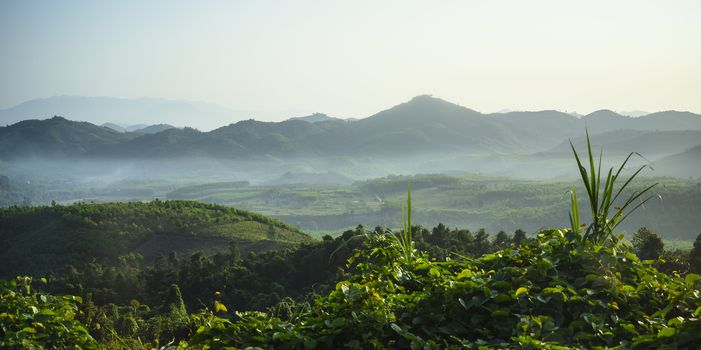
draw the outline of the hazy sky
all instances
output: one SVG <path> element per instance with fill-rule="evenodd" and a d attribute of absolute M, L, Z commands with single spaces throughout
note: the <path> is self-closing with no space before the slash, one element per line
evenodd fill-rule
<path fill-rule="evenodd" d="M 0 108 L 6 108 L 30 99 L 58 95 L 78 95 L 134 98 L 143 96 L 206 101 L 241 110 L 261 111 L 262 119 L 279 119 L 318 111 L 341 117 L 364 117 L 420 94 L 430 94 L 480 111 L 557 109 L 585 113 L 600 109 L 657 111 L 671 109 L 701 112 L 701 0 L 679 1 L 384 1 L 56 1 L 1 0 L 0 5 Z"/>

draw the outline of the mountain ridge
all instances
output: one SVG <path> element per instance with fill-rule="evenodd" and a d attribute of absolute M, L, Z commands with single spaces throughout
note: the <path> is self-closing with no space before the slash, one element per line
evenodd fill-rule
<path fill-rule="evenodd" d="M 0 128 L 0 158 L 15 158 L 29 155 L 44 156 L 73 156 L 131 158 L 180 157 L 189 156 L 238 159 L 264 157 L 288 158 L 293 157 L 378 156 L 419 156 L 423 154 L 468 155 L 530 154 L 547 151 L 567 140 L 581 136 L 586 127 L 592 135 L 618 130 L 657 131 L 701 130 L 701 115 L 675 111 L 659 112 L 636 118 L 626 117 L 609 110 L 600 110 L 579 118 L 558 111 L 516 112 L 486 114 L 428 95 L 420 95 L 405 102 L 353 122 L 319 115 L 316 121 L 293 118 L 280 122 L 269 122 L 245 119 L 205 132 L 190 128 L 176 129 L 166 125 L 155 125 L 152 133 L 138 131 L 123 133 L 87 122 L 76 122 L 60 117 L 43 120 L 24 121 Z"/>
<path fill-rule="evenodd" d="M 250 117 L 252 113 L 247 111 L 232 110 L 212 103 L 144 97 L 133 99 L 99 96 L 74 96 L 62 95 L 30 100 L 5 109 L 0 109 L 0 125 L 10 125 L 23 120 L 31 119 L 46 118 L 56 115 L 67 116 L 73 120 L 88 121 L 94 124 L 112 123 L 141 124 L 172 124 L 182 126 L 191 126 L 196 122 L 202 125 L 193 125 L 205 129 L 212 128 L 235 121 Z"/>

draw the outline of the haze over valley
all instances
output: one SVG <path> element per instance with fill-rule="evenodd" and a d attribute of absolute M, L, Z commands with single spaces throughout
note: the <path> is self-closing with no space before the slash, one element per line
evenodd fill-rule
<path fill-rule="evenodd" d="M 570 141 L 580 150 L 585 148 L 584 130 L 588 130 L 595 149 L 604 149 L 607 165 L 622 161 L 633 149 L 637 153 L 630 165 L 648 165 L 642 176 L 696 193 L 701 164 L 697 150 L 701 143 L 701 116 L 690 112 L 664 111 L 633 118 L 604 109 L 579 117 L 556 111 L 483 113 L 428 95 L 421 95 L 364 118 L 348 119 L 334 118 L 321 113 L 274 122 L 245 119 L 205 131 L 166 124 L 129 124 L 133 119 L 101 119 L 103 125 L 72 120 L 70 115 L 25 120 L 0 128 L 0 157 L 7 186 L 0 197 L 4 206 L 26 203 L 38 204 L 166 199 L 195 199 L 264 213 L 313 232 L 333 232 L 359 224 L 396 225 L 401 188 L 367 190 L 368 185 L 385 178 L 397 182 L 405 176 L 436 176 L 439 180 L 422 199 L 422 189 L 417 192 L 416 218 L 428 226 L 442 222 L 449 225 L 511 231 L 522 228 L 532 231 L 565 223 L 566 217 L 549 217 L 557 207 L 567 205 L 564 194 L 578 175 L 572 165 Z M 630 221 L 630 231 L 637 225 L 663 229 L 669 238 L 687 237 L 696 221 L 691 214 L 670 227 L 643 215 Z M 126 111 L 133 102 L 80 98 L 96 109 Z M 526 203 L 540 212 L 506 220 L 499 212 L 505 209 L 518 211 Z M 665 200 L 650 204 L 652 208 L 667 207 L 667 188 L 658 189 Z M 450 192 L 464 192 L 457 208 Z M 504 201 L 499 193 L 512 190 L 514 198 Z M 547 195 L 529 193 L 540 186 Z M 52 98 L 60 111 L 62 98 Z M 148 107 L 131 112 L 148 114 Z M 670 196 L 682 195 L 678 190 L 671 190 Z M 523 196 L 523 203 L 514 200 Z"/>

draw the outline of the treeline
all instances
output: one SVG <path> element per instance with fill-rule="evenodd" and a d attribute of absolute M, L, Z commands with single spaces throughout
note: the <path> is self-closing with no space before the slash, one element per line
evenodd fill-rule
<path fill-rule="evenodd" d="M 391 193 L 406 191 L 407 181 L 411 180 L 411 187 L 415 190 L 426 188 L 439 187 L 451 187 L 460 184 L 460 178 L 441 174 L 421 174 L 412 176 L 392 175 L 382 178 L 367 180 L 355 184 L 360 191 L 371 194 L 380 195 Z"/>

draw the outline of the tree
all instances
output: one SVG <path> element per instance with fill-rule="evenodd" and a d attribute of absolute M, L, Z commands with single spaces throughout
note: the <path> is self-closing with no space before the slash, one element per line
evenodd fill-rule
<path fill-rule="evenodd" d="M 172 284 L 169 288 L 168 293 L 163 305 L 164 312 L 172 311 L 179 314 L 183 315 L 187 314 L 184 302 L 179 288 L 177 284 Z"/>
<path fill-rule="evenodd" d="M 514 233 L 514 235 L 512 241 L 517 244 L 521 244 L 523 242 L 527 239 L 526 232 L 521 229 L 517 229 Z"/>
<path fill-rule="evenodd" d="M 503 231 L 499 231 L 496 236 L 493 243 L 493 248 L 494 250 L 498 250 L 506 248 L 510 245 L 511 239 L 508 234 Z"/>
<path fill-rule="evenodd" d="M 642 226 L 634 235 L 632 241 L 634 251 L 641 260 L 646 260 L 657 259 L 664 251 L 664 244 L 659 236 L 652 231 Z"/>
<path fill-rule="evenodd" d="M 237 241 L 233 240 L 229 242 L 229 250 L 231 262 L 234 262 L 240 260 L 241 254 L 240 256 L 240 251 L 239 246 Z"/>
<path fill-rule="evenodd" d="M 689 254 L 689 262 L 690 272 L 697 273 L 697 274 L 701 273 L 701 232 L 697 237 Z"/>
<path fill-rule="evenodd" d="M 489 237 L 489 233 L 487 233 L 486 229 L 482 228 L 476 233 L 474 242 L 475 248 L 474 252 L 475 256 L 480 256 L 488 252 L 490 247 Z"/>

